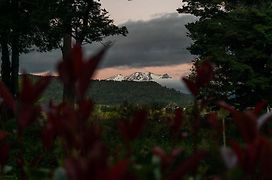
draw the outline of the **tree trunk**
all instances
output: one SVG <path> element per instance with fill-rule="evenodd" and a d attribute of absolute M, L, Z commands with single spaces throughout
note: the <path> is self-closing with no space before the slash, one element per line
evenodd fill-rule
<path fill-rule="evenodd" d="M 5 85 L 10 89 L 11 79 L 11 66 L 9 57 L 9 53 L 8 44 L 7 35 L 4 33 L 1 34 L 1 40 L 0 38 L 2 56 L 1 58 L 2 62 L 1 67 L 1 78 Z"/>
<path fill-rule="evenodd" d="M 75 102 L 75 88 L 73 84 L 64 84 L 63 91 L 63 102 L 65 102 L 69 103 L 73 105 Z M 66 33 L 64 36 L 63 43 L 63 60 L 69 60 L 71 59 L 67 58 L 69 55 L 72 47 L 71 46 L 72 42 L 72 38 L 70 34 Z"/>
<path fill-rule="evenodd" d="M 8 43 L 7 34 L 3 33 L 2 32 L 0 40 L 2 56 L 1 59 L 2 60 L 1 67 L 1 78 L 3 82 L 10 91 L 11 89 L 11 70 L 11 66 L 9 54 Z M 11 110 L 6 107 L 3 103 L 1 104 L 0 102 L 0 126 L 2 129 L 2 123 L 6 121 L 12 117 L 12 115 Z"/>
<path fill-rule="evenodd" d="M 16 98 L 18 96 L 19 88 L 19 70 L 19 50 L 18 41 L 19 39 L 17 35 L 15 35 L 12 41 L 12 56 L 11 73 L 11 91 L 14 97 Z"/>
<path fill-rule="evenodd" d="M 20 4 L 19 0 L 10 1 L 13 8 L 13 14 L 12 19 L 13 17 L 13 23 L 14 23 L 11 28 L 12 29 L 11 40 L 11 63 L 11 91 L 16 100 L 19 91 L 18 87 L 19 81 L 18 83 L 19 77 L 19 33 L 18 28 L 20 28 L 19 21 L 19 12 Z"/>

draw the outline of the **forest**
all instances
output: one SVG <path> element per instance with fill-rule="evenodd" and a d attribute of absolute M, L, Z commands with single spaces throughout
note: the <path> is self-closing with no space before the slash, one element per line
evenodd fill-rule
<path fill-rule="evenodd" d="M 128 103 L 133 102 L 134 105 L 149 106 L 165 107 L 169 104 L 175 104 L 181 107 L 185 107 L 192 102 L 192 96 L 188 94 L 183 94 L 173 89 L 169 89 L 160 85 L 155 82 L 145 82 L 123 81 L 120 82 L 118 81 L 94 80 L 90 83 L 92 84 L 89 91 L 87 93 L 89 97 L 93 100 L 95 104 L 100 105 L 108 105 L 117 106 L 122 104 L 126 102 Z M 50 99 L 54 99 L 55 102 L 62 102 L 62 97 L 61 84 L 55 77 L 51 82 L 49 86 L 44 93 L 40 101 L 42 103 L 49 102 Z M 32 77 L 33 80 L 38 78 Z"/>
<path fill-rule="evenodd" d="M 108 50 L 115 44 L 110 42 L 103 44 L 103 49 L 85 58 L 82 45 L 86 43 L 98 42 L 111 35 L 120 35 L 125 36 L 129 33 L 125 26 L 116 26 L 106 10 L 101 7 L 100 1 L 86 0 L 2 0 L 0 4 L 0 43 L 1 49 L 0 114 L 0 179 L 51 179 L 55 180 L 116 179 L 165 179 L 169 180 L 188 179 L 272 179 L 272 164 L 271 121 L 272 113 L 268 107 L 271 103 L 272 59 L 272 1 L 189 0 L 183 0 L 176 13 L 193 14 L 198 20 L 187 24 L 188 34 L 193 43 L 188 49 L 195 57 L 190 74 L 181 79 L 190 91 L 190 96 L 162 87 L 154 82 L 119 82 L 91 80 Z M 56 65 L 57 77 L 47 76 L 35 77 L 25 73 L 19 74 L 20 54 L 32 51 L 33 47 L 39 51 L 48 51 L 54 49 L 61 49 L 63 58 Z"/>

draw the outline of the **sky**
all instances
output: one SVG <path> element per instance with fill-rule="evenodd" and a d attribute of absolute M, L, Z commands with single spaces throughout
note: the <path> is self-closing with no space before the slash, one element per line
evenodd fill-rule
<path fill-rule="evenodd" d="M 113 41 L 114 45 L 109 50 L 96 75 L 96 78 L 103 79 L 118 74 L 127 75 L 137 71 L 147 72 L 147 71 L 159 74 L 167 73 L 176 78 L 186 75 L 191 67 L 191 61 L 194 57 L 185 49 L 193 42 L 186 36 L 187 31 L 184 25 L 197 19 L 190 15 L 179 15 L 175 10 L 182 5 L 181 0 L 101 0 L 102 7 L 108 11 L 110 16 L 114 21 L 114 23 L 120 26 L 126 26 L 130 34 L 125 37 L 121 36 L 109 37 L 103 41 Z M 21 57 L 21 69 L 32 72 L 54 71 L 55 63 L 61 59 L 61 54 L 60 50 L 56 50 L 46 53 L 32 52 Z M 96 52 L 101 47 L 101 43 L 92 43 L 94 44 L 84 46 L 86 56 Z"/>
<path fill-rule="evenodd" d="M 104 8 L 107 9 L 110 15 L 115 21 L 118 24 L 124 23 L 128 21 L 147 20 L 169 13 L 176 13 L 176 9 L 182 5 L 182 0 L 130 0 L 132 1 L 126 0 L 101 0 L 101 3 Z"/>

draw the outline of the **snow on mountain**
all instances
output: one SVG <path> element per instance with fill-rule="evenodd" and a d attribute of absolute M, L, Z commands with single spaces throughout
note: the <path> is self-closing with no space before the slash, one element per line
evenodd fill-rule
<path fill-rule="evenodd" d="M 164 74 L 162 75 L 156 74 L 149 72 L 136 72 L 127 76 L 124 76 L 120 74 L 116 75 L 106 79 L 106 80 L 123 81 L 123 80 L 130 81 L 156 81 L 162 79 L 170 79 L 173 78 L 168 75 L 169 74 Z"/>
<path fill-rule="evenodd" d="M 146 73 L 140 72 L 136 72 L 128 76 L 126 76 L 126 80 L 129 81 L 151 81 L 152 79 L 151 74 L 150 72 Z"/>
<path fill-rule="evenodd" d="M 113 76 L 106 79 L 107 80 L 120 81 L 126 80 L 125 79 L 126 77 L 121 74 L 119 74 L 114 76 Z"/>
<path fill-rule="evenodd" d="M 186 94 L 189 94 L 189 92 L 185 86 L 180 79 L 175 79 L 170 76 L 171 75 L 166 74 L 162 74 L 162 75 L 149 72 L 136 72 L 127 76 L 126 76 L 119 74 L 106 79 L 106 80 L 121 81 L 153 81 L 158 83 L 159 84 L 168 88 L 171 88 L 176 89 L 176 90 Z"/>

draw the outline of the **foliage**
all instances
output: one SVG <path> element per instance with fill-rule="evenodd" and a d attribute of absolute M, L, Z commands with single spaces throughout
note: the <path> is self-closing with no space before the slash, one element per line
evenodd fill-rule
<path fill-rule="evenodd" d="M 101 2 L 94 0 L 66 0 L 62 1 L 58 0 L 49 0 L 47 5 L 48 9 L 42 14 L 47 17 L 50 22 L 49 33 L 50 37 L 56 37 L 63 38 L 64 34 L 68 33 L 75 39 L 77 44 L 90 43 L 97 41 L 101 41 L 105 37 L 113 35 L 127 35 L 127 29 L 123 26 L 121 27 L 115 26 L 113 20 L 109 18 L 109 15 L 107 11 L 101 7 Z"/>
<path fill-rule="evenodd" d="M 266 103 L 262 102 L 256 105 L 255 109 L 242 112 L 223 102 L 218 102 L 219 106 L 229 112 L 240 136 L 229 140 L 228 147 L 219 148 L 221 144 L 217 141 L 222 131 L 219 116 L 216 112 L 207 112 L 207 116 L 203 118 L 202 113 L 206 107 L 206 99 L 195 100 L 193 107 L 187 111 L 177 108 L 172 115 L 164 114 L 159 111 L 140 108 L 132 110 L 126 107 L 113 119 L 104 120 L 93 114 L 94 104 L 86 95 L 91 78 L 106 49 L 94 56 L 83 62 L 81 47 L 77 46 L 72 50 L 71 61 L 63 61 L 58 66 L 61 82 L 71 83 L 75 84 L 76 106 L 64 102 L 58 103 L 51 102 L 45 106 L 40 106 L 37 100 L 49 85 L 50 77 L 41 78 L 34 83 L 24 74 L 22 78 L 22 86 L 17 103 L 1 81 L 0 86 L 0 93 L 4 104 L 14 111 L 17 126 L 7 124 L 3 124 L 3 129 L 0 133 L 0 157 L 1 177 L 6 178 L 11 176 L 21 179 L 138 179 L 166 179 L 215 178 L 246 179 L 250 178 L 263 179 L 271 179 L 272 145 L 268 137 L 262 129 L 271 117 L 271 112 L 258 117 Z M 196 69 L 197 74 L 196 80 L 190 80 L 184 77 L 184 81 L 195 96 L 206 86 L 212 78 L 213 70 L 212 65 L 206 61 Z M 219 161 L 223 158 L 227 169 Z M 187 149 L 182 147 L 187 140 Z M 204 121 L 209 127 L 205 130 Z M 108 133 L 104 134 L 102 127 Z M 76 65 L 71 67 L 69 62 Z M 153 138 L 158 133 L 159 137 Z M 157 142 L 162 146 L 156 146 Z"/>
<path fill-rule="evenodd" d="M 215 76 L 209 87 L 202 90 L 201 95 L 213 98 L 215 102 L 220 99 L 223 99 L 237 107 L 244 108 L 247 106 L 252 106 L 261 99 L 265 99 L 271 102 L 271 62 L 271 12 L 271 1 L 225 1 L 221 0 L 217 1 L 187 0 L 183 6 L 178 11 L 181 13 L 190 13 L 199 17 L 199 20 L 186 26 L 189 31 L 189 35 L 195 43 L 189 48 L 191 53 L 199 56 L 195 63 L 195 67 L 204 59 L 209 57 L 215 67 Z"/>

